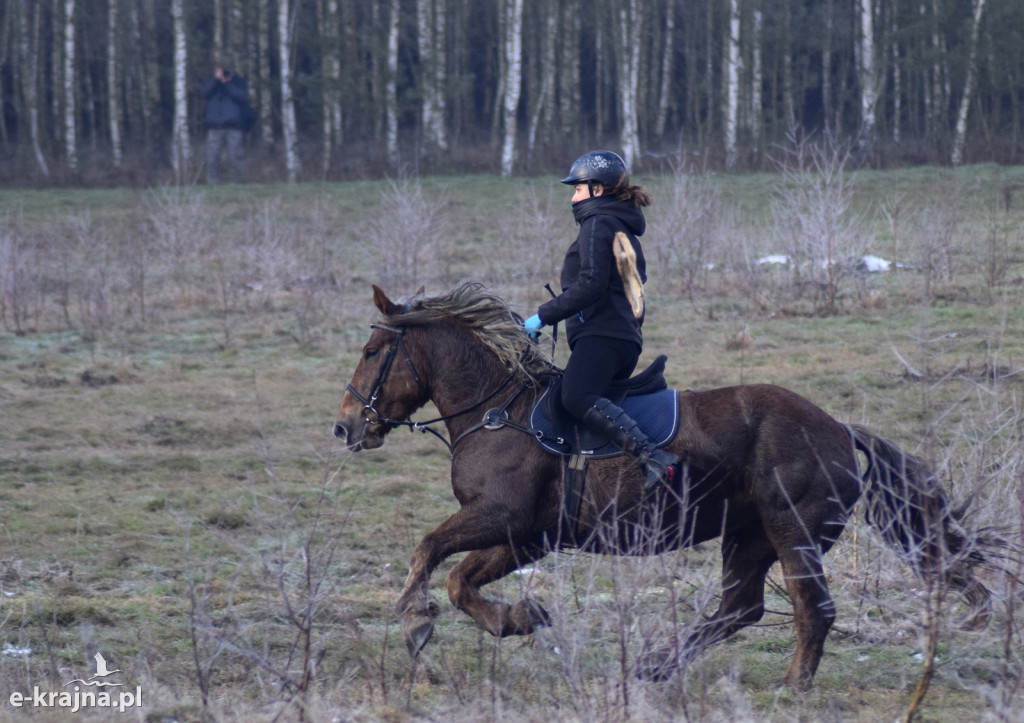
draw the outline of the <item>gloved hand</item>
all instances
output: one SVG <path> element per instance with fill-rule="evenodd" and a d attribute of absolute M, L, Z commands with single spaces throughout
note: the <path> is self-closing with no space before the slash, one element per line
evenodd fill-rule
<path fill-rule="evenodd" d="M 539 315 L 535 314 L 534 315 L 525 320 L 523 325 L 526 330 L 529 337 L 534 341 L 538 340 L 540 334 L 540 330 L 544 325 L 540 319 Z"/>

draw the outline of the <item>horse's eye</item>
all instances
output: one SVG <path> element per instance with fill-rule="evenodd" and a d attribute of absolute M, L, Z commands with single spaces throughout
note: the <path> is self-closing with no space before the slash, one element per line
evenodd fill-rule
<path fill-rule="evenodd" d="M 366 359 L 371 359 L 378 354 L 379 350 L 375 348 L 371 349 L 365 349 L 364 355 Z"/>

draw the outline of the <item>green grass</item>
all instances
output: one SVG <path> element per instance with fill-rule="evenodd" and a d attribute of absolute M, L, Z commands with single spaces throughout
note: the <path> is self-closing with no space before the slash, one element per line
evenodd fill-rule
<path fill-rule="evenodd" d="M 794 647 L 787 602 L 773 593 L 764 624 L 741 632 L 665 684 L 639 683 L 627 672 L 644 645 L 680 632 L 717 602 L 719 563 L 716 545 L 650 559 L 608 559 L 564 552 L 489 587 L 486 593 L 510 601 L 533 594 L 552 612 L 554 626 L 527 638 L 494 640 L 448 604 L 443 578 L 456 560 L 446 561 L 432 578 L 432 592 L 443 602 L 435 636 L 417 665 L 408 660 L 393 613 L 414 544 L 455 510 L 447 449 L 431 436 L 397 430 L 383 449 L 348 455 L 329 434 L 333 415 L 373 319 L 370 282 L 398 297 L 422 283 L 435 292 L 468 275 L 489 283 L 525 313 L 542 301 L 573 228 L 563 188 L 550 180 L 451 177 L 419 180 L 426 199 L 442 206 L 441 224 L 421 231 L 416 280 L 380 265 L 400 244 L 386 232 L 388 183 L 315 184 L 155 191 L 17 191 L 6 194 L 2 250 L 26 275 L 17 299 L 6 286 L 0 352 L 0 649 L 32 648 L 27 656 L 0 654 L 0 720 L 6 720 L 8 691 L 60 685 L 90 670 L 96 649 L 144 691 L 149 719 L 203 720 L 201 680 L 216 720 L 296 719 L 291 689 L 299 678 L 296 617 L 313 598 L 312 646 L 319 657 L 308 700 L 312 720 L 664 720 L 890 720 L 900 717 L 920 676 L 922 597 L 913 576 L 859 522 L 826 559 L 839 614 L 812 693 L 777 690 Z M 930 297 L 921 269 L 844 282 L 838 314 L 823 315 L 787 272 L 764 275 L 743 260 L 780 249 L 768 229 L 779 178 L 766 174 L 699 179 L 721 195 L 710 259 L 720 266 L 687 289 L 685 260 L 650 268 L 645 360 L 667 352 L 669 383 L 684 389 L 769 381 L 797 390 L 843 421 L 866 424 L 932 462 L 957 501 L 978 492 L 976 524 L 1020 523 L 1020 398 L 1024 359 L 1024 208 L 1012 188 L 1024 180 L 1022 169 L 987 167 L 856 173 L 852 200 L 873 253 L 914 260 L 929 239 L 910 219 L 940 206 L 954 188 L 965 209 L 947 247 L 951 279 L 936 272 Z M 978 634 L 943 626 L 937 673 L 920 714 L 924 721 L 996 720 L 1024 704 L 1019 658 L 1004 651 L 1021 649 L 1019 587 L 1016 616 Z M 213 225 L 195 247 L 158 236 L 147 217 L 170 218 L 196 198 Z M 644 178 L 655 195 L 649 239 L 692 245 L 695 231 L 658 226 L 673 179 Z M 994 209 L 1006 244 L 1004 275 L 987 281 L 979 245 Z M 880 209 L 897 197 L 906 207 L 896 240 Z M 1004 580 L 991 579 L 1000 606 L 1009 599 Z M 137 256 L 144 249 L 145 288 L 137 287 Z M 332 280 L 309 288 L 297 280 L 312 273 Z M 754 339 L 750 347 L 729 344 L 745 328 Z M 14 301 L 26 312 L 15 334 Z M 62 720 L 38 710 L 37 720 Z"/>

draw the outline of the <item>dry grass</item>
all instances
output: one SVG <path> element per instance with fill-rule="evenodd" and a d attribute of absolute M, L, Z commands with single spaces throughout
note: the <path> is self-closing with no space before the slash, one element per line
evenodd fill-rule
<path fill-rule="evenodd" d="M 394 297 L 474 275 L 527 311 L 546 298 L 563 246 L 574 233 L 563 190 L 547 182 L 462 178 L 366 184 L 197 190 L 14 193 L 0 228 L 0 638 L 0 720 L 25 714 L 8 706 L 10 691 L 53 688 L 90 672 L 96 650 L 142 690 L 148 719 L 207 720 L 373 720 L 890 720 L 901 716 L 922 673 L 927 591 L 858 519 L 825 561 L 840 613 L 812 693 L 801 696 L 775 688 L 792 652 L 793 634 L 777 571 L 765 620 L 702 656 L 684 673 L 659 686 L 634 680 L 631 664 L 644 649 L 685 631 L 717 604 L 719 559 L 715 545 L 653 558 L 610 559 L 563 552 L 492 586 L 495 597 L 536 596 L 552 614 L 553 626 L 526 639 L 493 640 L 448 605 L 442 584 L 449 561 L 435 574 L 433 591 L 444 601 L 435 637 L 417 664 L 409 662 L 392 617 L 408 554 L 420 537 L 454 511 L 445 449 L 429 436 L 397 433 L 382 450 L 348 456 L 329 435 L 329 423 L 372 319 L 369 285 L 387 275 Z M 1022 438 L 1024 211 L 1005 189 L 1020 181 L 1018 169 L 983 168 L 851 175 L 847 202 L 866 251 L 914 267 L 887 274 L 837 274 L 830 315 L 793 269 L 766 269 L 755 260 L 782 250 L 770 234 L 777 177 L 653 179 L 646 356 L 668 352 L 670 383 L 695 388 L 758 381 L 776 382 L 804 394 L 841 420 L 866 424 L 930 460 L 957 502 L 975 494 L 973 525 L 1022 524 Z M 1011 720 L 1024 701 L 1020 652 L 1024 602 L 1019 582 L 990 573 L 997 603 L 995 623 L 982 633 L 958 630 L 959 603 L 945 600 L 937 609 L 937 669 L 921 711 L 930 720 Z M 393 234 L 426 227 L 438 235 L 393 248 Z M 33 720 L 63 720 L 62 712 L 36 709 Z"/>

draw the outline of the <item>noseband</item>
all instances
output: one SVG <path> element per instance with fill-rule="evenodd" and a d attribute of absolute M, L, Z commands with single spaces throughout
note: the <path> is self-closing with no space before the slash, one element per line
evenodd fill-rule
<path fill-rule="evenodd" d="M 424 386 L 415 368 L 404 341 L 405 327 L 396 327 L 376 322 L 371 324 L 372 329 L 381 329 L 394 334 L 394 340 L 386 352 L 375 382 L 370 393 L 369 398 L 365 397 L 348 382 L 345 389 L 364 405 L 364 414 L 367 422 L 394 426 L 405 423 L 405 420 L 393 420 L 382 415 L 376 407 L 376 402 L 389 374 L 398 350 L 402 351 L 406 364 L 417 384 L 422 390 Z"/>

